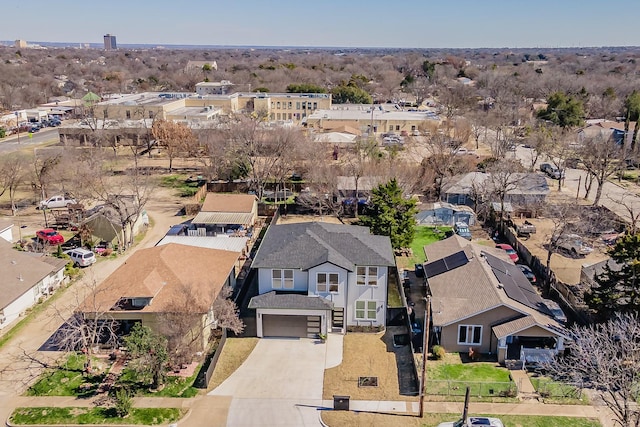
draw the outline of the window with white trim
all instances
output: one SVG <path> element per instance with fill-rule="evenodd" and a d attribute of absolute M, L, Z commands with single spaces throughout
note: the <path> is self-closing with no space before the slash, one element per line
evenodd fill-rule
<path fill-rule="evenodd" d="M 482 339 L 482 325 L 458 325 L 458 340 L 457 344 L 462 345 L 481 345 Z"/>
<path fill-rule="evenodd" d="M 338 273 L 317 273 L 317 292 L 339 292 L 339 277 Z"/>
<path fill-rule="evenodd" d="M 355 303 L 355 316 L 356 320 L 377 320 L 377 301 L 365 300 L 357 300 Z"/>
<path fill-rule="evenodd" d="M 372 266 L 357 266 L 357 285 L 364 286 L 364 285 L 377 286 L 378 284 L 378 267 Z"/>
<path fill-rule="evenodd" d="M 272 269 L 272 288 L 277 289 L 294 289 L 293 271 L 292 269 Z"/>

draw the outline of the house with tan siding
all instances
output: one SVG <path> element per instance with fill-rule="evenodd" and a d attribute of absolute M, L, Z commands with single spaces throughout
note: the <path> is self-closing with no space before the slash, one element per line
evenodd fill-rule
<path fill-rule="evenodd" d="M 428 291 L 431 297 L 433 343 L 441 345 L 449 352 L 468 352 L 472 349 L 477 352 L 496 355 L 500 363 L 511 360 L 533 363 L 550 358 L 563 351 L 568 332 L 556 321 L 538 293 L 516 265 L 510 260 L 504 251 L 470 242 L 459 236 L 455 235 L 425 247 L 427 261 L 424 266 Z"/>

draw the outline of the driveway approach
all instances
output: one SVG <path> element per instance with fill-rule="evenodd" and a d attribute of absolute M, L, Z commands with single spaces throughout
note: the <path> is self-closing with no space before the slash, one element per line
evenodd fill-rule
<path fill-rule="evenodd" d="M 334 365 L 335 356 L 342 353 L 342 336 L 331 334 L 325 345 L 313 339 L 261 338 L 245 362 L 226 380 L 208 395 L 232 396 L 227 419 L 227 427 L 254 426 L 320 426 L 317 407 L 322 406 L 322 398 L 324 371 L 327 365 Z"/>

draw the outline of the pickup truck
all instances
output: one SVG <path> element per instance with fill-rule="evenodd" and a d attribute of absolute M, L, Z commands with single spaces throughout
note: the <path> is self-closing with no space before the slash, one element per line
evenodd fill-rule
<path fill-rule="evenodd" d="M 63 195 L 56 195 L 46 200 L 40 201 L 39 209 L 48 209 L 65 208 L 73 204 L 77 204 L 76 200 Z"/>
<path fill-rule="evenodd" d="M 536 226 L 527 220 L 525 220 L 523 224 L 514 224 L 514 227 L 519 237 L 529 237 L 530 234 L 535 234 L 536 232 Z"/>

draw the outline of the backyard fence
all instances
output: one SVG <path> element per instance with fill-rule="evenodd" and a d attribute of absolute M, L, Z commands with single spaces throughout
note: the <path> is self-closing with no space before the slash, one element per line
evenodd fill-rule
<path fill-rule="evenodd" d="M 517 385 L 513 382 L 474 382 L 450 380 L 427 380 L 425 384 L 425 395 L 452 396 L 456 396 L 465 397 L 466 387 L 469 387 L 471 396 L 486 397 L 515 397 L 517 394 Z"/>
<path fill-rule="evenodd" d="M 531 383 L 542 398 L 574 399 L 582 399 L 583 395 L 584 384 L 578 383 L 563 383 L 551 381 L 546 378 L 531 378 Z"/>
<path fill-rule="evenodd" d="M 212 358 L 210 359 L 209 364 L 205 372 L 203 380 L 198 381 L 197 379 L 193 386 L 204 389 L 208 388 L 208 387 L 216 365 L 227 339 L 227 331 L 224 327 L 222 330 L 222 335 L 215 351 Z"/>

